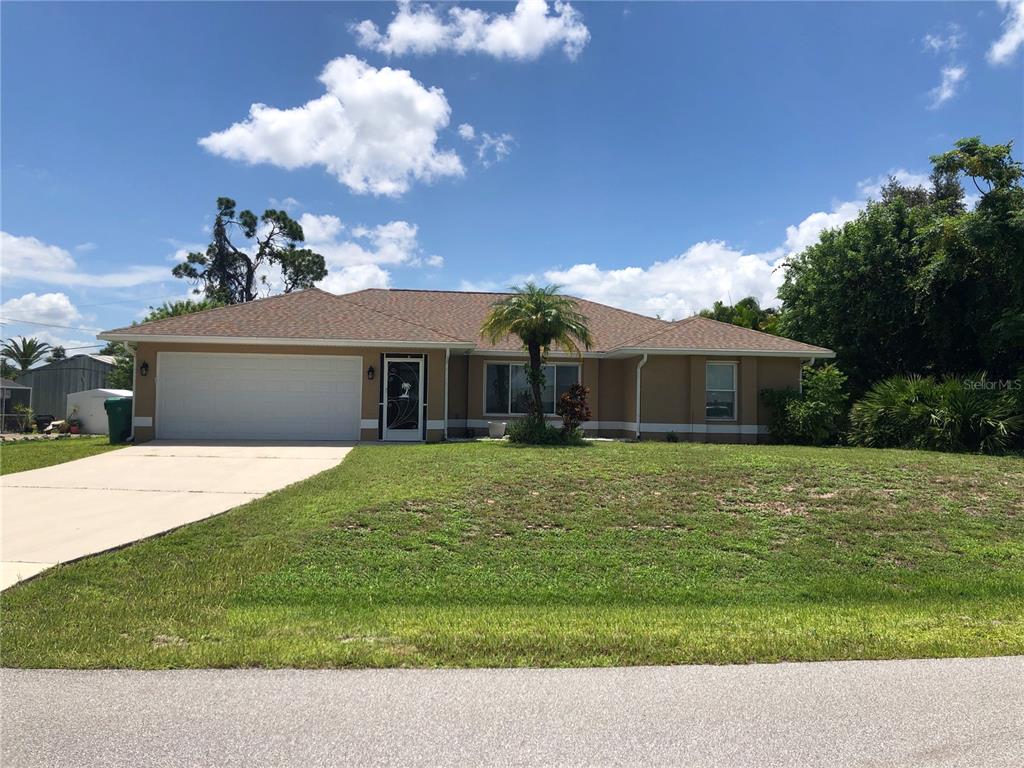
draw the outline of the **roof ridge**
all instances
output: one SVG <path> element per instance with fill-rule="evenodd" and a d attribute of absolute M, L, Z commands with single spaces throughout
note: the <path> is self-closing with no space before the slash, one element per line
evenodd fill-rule
<path fill-rule="evenodd" d="M 366 288 L 346 294 L 339 294 L 343 296 L 352 296 L 373 291 L 383 292 L 438 293 L 467 295 L 506 296 L 513 295 L 513 291 L 471 291 L 451 289 L 405 288 Z M 671 321 L 666 321 L 655 316 L 647 315 L 623 308 L 586 298 L 569 294 L 560 294 L 563 296 L 574 301 L 591 303 L 617 312 L 650 321 L 656 321 L 672 325 Z"/>
<path fill-rule="evenodd" d="M 777 334 L 773 334 L 744 326 L 742 326 L 699 315 L 693 317 L 698 317 L 706 321 L 720 325 L 725 326 L 742 331 L 746 331 L 761 336 L 773 338 L 782 339 L 807 346 L 817 346 L 802 342 Z"/>
<path fill-rule="evenodd" d="M 428 330 L 453 341 L 460 342 L 472 341 L 458 338 L 431 326 L 414 321 L 408 319 L 364 304 L 350 298 L 344 298 L 352 294 L 334 294 L 324 291 L 330 296 L 345 303 L 355 304 L 364 309 L 404 323 Z M 389 289 L 363 289 L 366 290 L 391 290 Z"/>
<path fill-rule="evenodd" d="M 666 327 L 658 329 L 655 333 L 639 338 L 633 340 L 627 343 L 622 344 L 614 349 L 628 348 L 631 345 L 641 344 L 662 335 L 667 332 L 684 324 L 692 321 L 701 316 L 698 314 L 675 321 L 668 321 Z"/>
<path fill-rule="evenodd" d="M 331 296 L 335 295 L 314 286 L 296 291 L 291 291 L 255 299 L 251 301 L 232 304 L 224 304 L 214 307 L 210 307 L 186 314 L 187 316 L 196 316 L 218 311 L 251 305 L 288 297 L 292 297 L 312 291 L 319 292 Z M 176 315 L 163 318 L 152 320 L 108 330 L 102 333 L 114 333 L 128 330 L 144 325 L 150 325 L 170 321 L 186 315 Z"/>

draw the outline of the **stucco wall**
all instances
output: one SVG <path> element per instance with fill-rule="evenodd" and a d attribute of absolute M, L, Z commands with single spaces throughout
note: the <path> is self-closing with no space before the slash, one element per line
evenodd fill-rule
<path fill-rule="evenodd" d="M 764 389 L 799 389 L 800 385 L 802 362 L 796 358 L 763 358 L 759 360 L 758 373 L 758 415 L 759 423 L 767 424 L 769 416 L 769 410 L 760 397 L 760 391 Z"/>

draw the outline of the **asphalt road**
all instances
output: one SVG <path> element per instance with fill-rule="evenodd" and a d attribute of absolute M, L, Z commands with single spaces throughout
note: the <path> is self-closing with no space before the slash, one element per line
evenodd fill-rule
<path fill-rule="evenodd" d="M 460 765 L 885 766 L 1019 766 L 1024 764 L 1024 657 L 992 659 L 566 670 L 168 671 L 0 671 L 2 722 L 0 761 L 5 768 L 32 766 L 211 766 Z"/>

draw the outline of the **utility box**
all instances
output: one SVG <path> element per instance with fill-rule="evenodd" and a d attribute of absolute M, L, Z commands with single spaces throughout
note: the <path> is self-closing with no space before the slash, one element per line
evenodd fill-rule
<path fill-rule="evenodd" d="M 104 402 L 108 399 L 114 397 L 124 397 L 131 398 L 133 393 L 129 390 L 99 388 L 84 391 L 74 392 L 67 395 L 65 418 L 77 418 L 81 424 L 81 433 L 86 434 L 109 434 L 108 418 L 104 408 Z"/>

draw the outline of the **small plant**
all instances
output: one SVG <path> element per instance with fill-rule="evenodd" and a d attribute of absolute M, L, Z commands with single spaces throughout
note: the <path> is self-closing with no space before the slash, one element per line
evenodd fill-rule
<path fill-rule="evenodd" d="M 671 443 L 679 443 L 680 439 L 678 434 L 670 431 L 666 434 L 665 441 Z"/>
<path fill-rule="evenodd" d="M 561 396 L 556 407 L 556 413 L 563 419 L 563 431 L 567 434 L 578 432 L 582 424 L 590 420 L 592 415 L 587 399 L 589 392 L 589 388 L 580 384 L 573 384 Z"/>
<path fill-rule="evenodd" d="M 15 404 L 14 409 L 19 430 L 24 433 L 31 433 L 35 431 L 35 425 L 34 418 L 35 414 L 32 408 L 23 404 Z"/>

